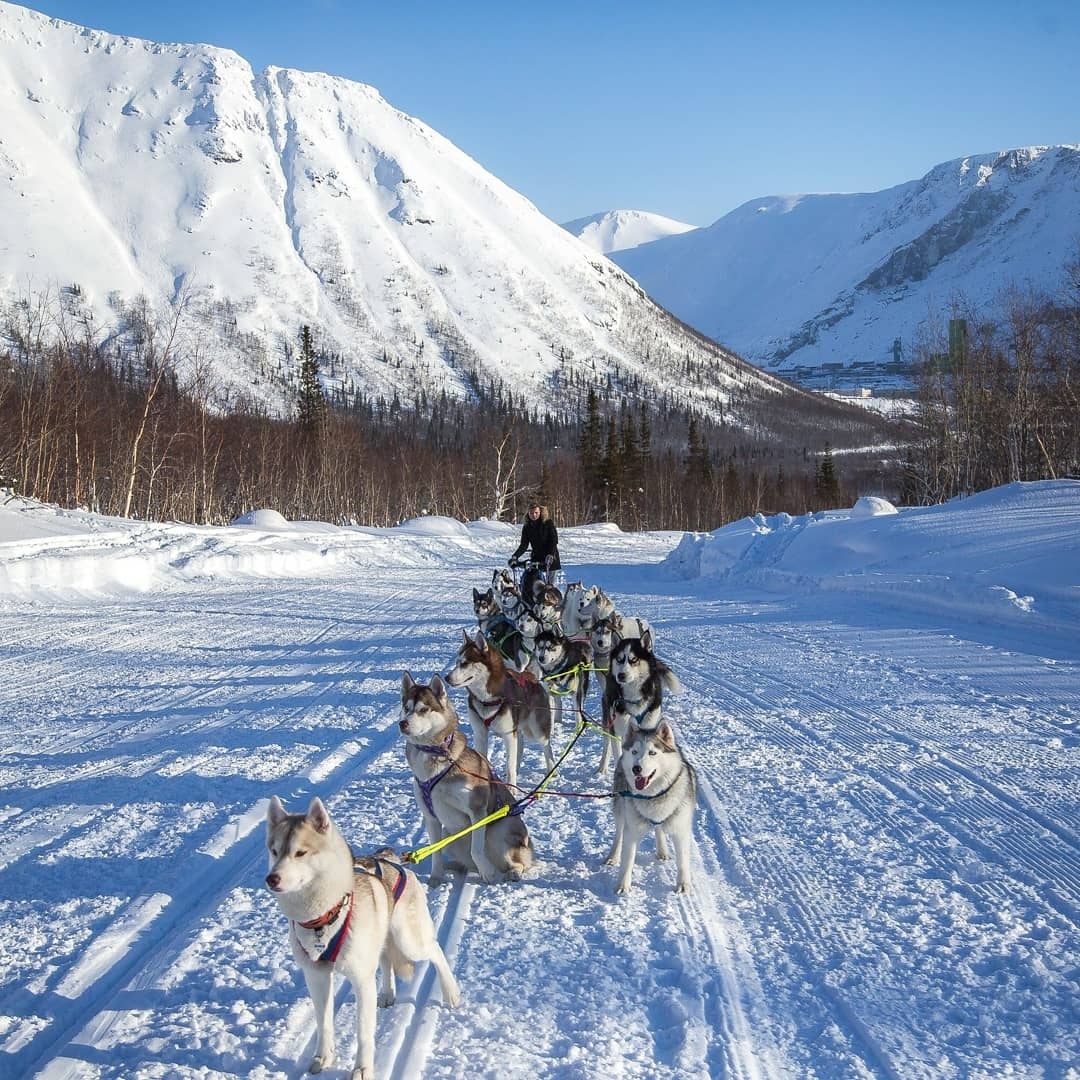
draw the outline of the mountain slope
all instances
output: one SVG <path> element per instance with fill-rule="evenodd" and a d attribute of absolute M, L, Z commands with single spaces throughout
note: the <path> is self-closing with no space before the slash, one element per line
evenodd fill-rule
<path fill-rule="evenodd" d="M 115 333 L 122 307 L 143 294 L 153 303 L 187 294 L 192 301 L 194 331 L 224 398 L 241 394 L 278 411 L 290 407 L 298 328 L 311 323 L 319 350 L 334 357 L 331 380 L 346 390 L 387 398 L 424 392 L 468 396 L 479 383 L 500 382 L 540 408 L 565 406 L 568 386 L 611 385 L 644 396 L 669 393 L 682 403 L 731 418 L 730 396 L 791 394 L 790 390 L 680 324 L 655 306 L 621 269 L 585 247 L 432 129 L 392 108 L 373 88 L 326 75 L 272 68 L 258 75 L 236 53 L 207 46 L 158 44 L 85 29 L 0 1 L 0 94 L 6 119 L 0 145 L 0 216 L 21 225 L 0 241 L 0 293 L 10 301 L 48 291 L 68 308 L 67 318 Z"/>
<path fill-rule="evenodd" d="M 697 227 L 658 214 L 635 210 L 615 210 L 596 214 L 562 224 L 563 228 L 580 239 L 593 249 L 603 254 L 630 249 L 667 236 L 683 234 Z"/>
<path fill-rule="evenodd" d="M 782 373 L 804 366 L 861 361 L 885 364 L 892 360 L 896 338 L 905 359 L 912 359 L 917 332 L 934 310 L 940 315 L 960 293 L 974 301 L 989 300 L 1011 284 L 1057 288 L 1065 260 L 1076 251 L 1080 228 L 1080 146 L 1036 147 L 958 159 L 936 167 L 920 179 L 874 194 L 777 196 L 752 200 L 705 228 L 612 255 L 658 301 L 682 319 L 756 363 Z"/>

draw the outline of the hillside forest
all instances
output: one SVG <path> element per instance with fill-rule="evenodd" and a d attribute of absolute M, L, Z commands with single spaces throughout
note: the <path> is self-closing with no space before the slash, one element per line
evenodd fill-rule
<path fill-rule="evenodd" d="M 941 322 L 923 327 L 913 415 L 902 421 L 794 388 L 778 393 L 745 388 L 717 421 L 666 398 L 616 391 L 604 379 L 568 388 L 559 409 L 540 411 L 495 378 L 476 383 L 467 399 L 403 389 L 391 399 L 337 396 L 321 375 L 322 357 L 310 328 L 300 326 L 288 359 L 290 415 L 272 415 L 264 406 L 233 399 L 227 412 L 215 405 L 212 347 L 181 302 L 156 308 L 144 297 L 123 309 L 118 327 L 105 336 L 67 317 L 62 291 L 9 300 L 0 314 L 0 485 L 42 501 L 124 517 L 220 524 L 254 508 L 274 508 L 289 519 L 383 526 L 426 514 L 519 520 L 529 500 L 542 499 L 561 524 L 608 520 L 625 529 L 708 530 L 745 515 L 785 511 L 792 514 L 849 505 L 868 493 L 911 504 L 927 504 L 1006 482 L 1076 475 L 1080 469 L 1080 264 L 1067 267 L 1068 286 L 1060 298 L 1012 290 L 979 312 L 957 299 Z"/>

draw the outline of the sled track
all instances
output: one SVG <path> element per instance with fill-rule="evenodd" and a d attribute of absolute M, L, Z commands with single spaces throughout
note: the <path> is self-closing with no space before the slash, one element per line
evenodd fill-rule
<path fill-rule="evenodd" d="M 724 663 L 742 668 L 748 681 L 772 683 L 768 695 L 747 692 L 726 679 L 698 671 L 694 678 L 721 687 L 730 698 L 743 700 L 769 713 L 772 732 L 782 742 L 779 727 L 789 731 L 789 746 L 802 752 L 851 754 L 864 762 L 877 759 L 867 772 L 881 788 L 903 802 L 914 813 L 933 823 L 959 844 L 978 851 L 1019 880 L 1044 883 L 1043 896 L 1057 912 L 1075 923 L 1080 922 L 1080 841 L 1075 832 L 1029 806 L 940 748 L 930 747 L 903 733 L 880 711 L 829 698 L 812 689 L 797 686 L 727 658 Z M 829 722 L 827 737 L 791 713 L 792 698 L 815 707 Z M 864 785 L 858 796 L 859 805 L 884 825 L 895 821 L 895 808 L 890 805 L 873 805 L 872 788 Z M 943 871 L 954 863 L 951 854 L 942 852 L 941 864 Z M 981 826 L 992 820 L 998 827 L 990 833 Z"/>
<path fill-rule="evenodd" d="M 130 992 L 151 988 L 191 942 L 207 911 L 214 911 L 234 888 L 260 880 L 266 863 L 261 825 L 233 844 L 225 858 L 191 855 L 182 882 L 169 896 L 159 897 L 161 907 L 143 923 L 136 913 L 155 910 L 155 897 L 143 895 L 132 898 L 94 940 L 110 942 L 125 936 L 134 922 L 139 928 L 140 949 L 128 951 L 109 965 L 107 955 L 95 962 L 92 943 L 77 967 L 86 969 L 91 979 L 82 992 L 69 1001 L 54 993 L 49 995 L 54 1007 L 55 1022 L 12 1059 L 13 1075 L 31 1076 L 50 1062 L 50 1080 L 66 1077 L 79 1080 L 87 1065 L 77 1049 L 82 1044 L 93 1046 L 103 1040 L 124 1011 L 123 998 Z M 366 765 L 385 750 L 392 737 L 388 735 L 352 761 L 335 779 L 340 788 L 362 776 Z M 0 1012 L 17 1015 L 26 1014 L 30 1002 L 22 991 L 0 1000 Z M 304 806 L 313 793 L 306 778 L 296 776 L 288 784 L 291 800 Z"/>
<path fill-rule="evenodd" d="M 734 715 L 767 742 L 811 763 L 821 775 L 847 775 L 849 761 L 862 779 L 856 784 L 837 783 L 835 792 L 883 833 L 904 835 L 936 868 L 936 873 L 978 904 L 994 903 L 995 882 L 955 880 L 957 850 L 969 850 L 1015 881 L 1013 894 L 1052 920 L 1055 913 L 1074 926 L 1080 921 L 1080 843 L 1075 832 L 980 774 L 977 766 L 897 728 L 887 712 L 827 694 L 726 654 L 716 663 L 731 675 L 704 669 L 680 644 L 664 652 L 696 701 L 674 705 L 672 715 L 707 705 Z M 851 1053 L 871 1076 L 896 1077 L 891 1053 L 878 1043 L 841 986 L 812 972 L 829 972 L 835 948 L 846 948 L 844 927 L 831 912 L 819 909 L 814 892 L 794 861 L 743 838 L 734 824 L 723 839 L 726 848 L 722 861 L 726 878 L 757 896 L 765 922 L 777 926 L 816 992 L 811 996 L 843 1035 Z M 714 804 L 717 796 L 703 785 L 703 801 Z"/>
<path fill-rule="evenodd" d="M 161 892 L 139 894 L 124 903 L 86 946 L 70 968 L 64 983 L 37 994 L 20 987 L 0 996 L 0 1014 L 15 1016 L 50 1016 L 50 1024 L 36 1031 L 27 1029 L 18 1051 L 4 1058 L 13 1075 L 31 1076 L 44 1069 L 50 1080 L 81 1080 L 94 1056 L 87 1048 L 101 1043 L 124 1019 L 129 999 L 135 1002 L 164 975 L 193 940 L 208 911 L 217 910 L 233 889 L 261 879 L 265 857 L 261 822 L 231 842 L 220 858 L 187 849 L 177 855 L 184 871 L 161 883 Z M 320 764 L 279 783 L 285 799 L 295 805 L 305 805 L 314 793 L 309 774 L 325 772 L 333 782 L 333 792 L 321 787 L 318 793 L 326 798 L 363 779 L 370 763 L 396 746 L 395 714 L 388 714 L 368 746 L 344 759 L 338 749 L 329 750 Z M 349 675 L 386 667 L 388 647 L 396 656 L 411 624 L 392 619 L 393 632 L 361 647 L 347 666 Z M 306 704 L 288 708 L 259 734 L 289 726 L 305 711 L 335 699 L 335 678 L 324 680 Z M 147 775 L 168 765 L 157 757 L 117 770 L 114 762 L 101 762 L 80 774 L 79 779 Z M 283 663 L 326 638 L 342 620 L 327 620 L 310 640 L 274 650 L 269 664 Z M 195 735 L 231 724 L 243 724 L 259 710 L 228 712 L 226 719 L 195 726 Z M 216 671 L 209 685 L 196 694 L 211 694 L 216 686 L 236 684 L 241 669 L 229 667 Z M 162 714 L 189 707 L 194 694 L 185 692 L 175 698 L 156 705 Z M 47 787 L 36 792 L 31 800 L 19 798 L 20 814 L 48 804 L 49 793 Z M 35 852 L 68 842 L 92 825 L 88 820 Z M 188 772 L 215 758 L 216 750 L 183 759 Z M 370 611 L 411 603 L 411 597 L 396 594 Z M 112 729 L 142 742 L 142 730 L 124 723 Z M 455 918 L 452 914 L 445 934 L 452 936 Z M 236 819 L 222 829 L 241 828 Z M 418 993 L 432 996 L 430 985 Z M 81 739 L 69 740 L 78 748 Z"/>

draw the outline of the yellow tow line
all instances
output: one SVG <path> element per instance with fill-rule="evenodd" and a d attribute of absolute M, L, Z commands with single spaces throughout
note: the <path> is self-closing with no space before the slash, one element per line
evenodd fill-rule
<path fill-rule="evenodd" d="M 557 770 L 584 730 L 591 723 L 583 717 L 579 722 L 577 729 L 569 743 L 538 786 L 512 804 L 505 805 L 480 820 L 449 836 L 401 855 L 402 861 L 415 864 L 429 857 L 460 838 L 508 815 L 512 812 L 540 798 L 554 776 Z"/>

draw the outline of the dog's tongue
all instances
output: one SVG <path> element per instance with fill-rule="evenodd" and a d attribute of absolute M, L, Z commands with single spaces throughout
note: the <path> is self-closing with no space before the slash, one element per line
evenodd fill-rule
<path fill-rule="evenodd" d="M 640 791 L 644 789 L 649 783 L 652 778 L 640 774 L 636 776 L 634 781 L 636 789 Z"/>

